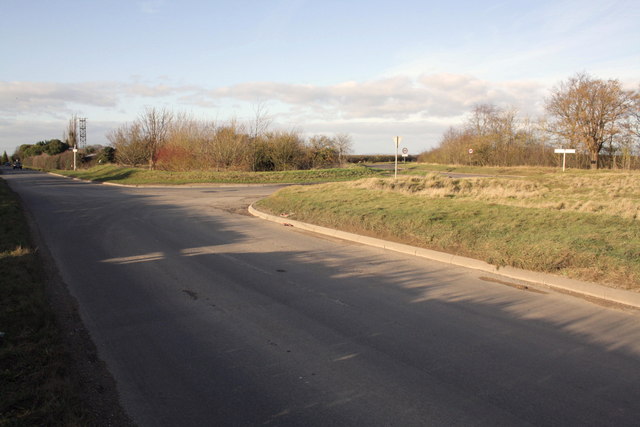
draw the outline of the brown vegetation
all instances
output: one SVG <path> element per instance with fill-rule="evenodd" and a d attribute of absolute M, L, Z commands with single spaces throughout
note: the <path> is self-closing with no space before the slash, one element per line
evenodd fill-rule
<path fill-rule="evenodd" d="M 201 170 L 230 171 L 234 170 L 251 171 L 283 171 L 295 169 L 325 168 L 342 164 L 351 148 L 351 139 L 349 135 L 341 134 L 331 137 L 324 135 L 313 136 L 306 141 L 300 132 L 295 130 L 283 130 L 269 131 L 263 117 L 257 117 L 256 122 L 246 125 L 235 120 L 219 123 L 214 121 L 196 120 L 185 115 L 169 115 L 166 111 L 161 114 L 151 114 L 152 110 L 148 111 L 133 123 L 124 125 L 112 131 L 108 137 L 116 151 L 116 160 L 119 164 L 134 166 L 149 164 L 151 168 L 174 171 Z M 158 117 L 162 118 L 160 127 L 164 130 L 160 139 L 159 132 L 151 132 Z"/>
<path fill-rule="evenodd" d="M 519 119 L 514 109 L 504 110 L 489 104 L 476 105 L 463 127 L 450 127 L 443 136 L 438 147 L 420 155 L 418 161 L 423 162 L 450 164 L 467 164 L 481 166 L 517 166 L 522 165 L 553 166 L 556 162 L 552 147 L 548 145 L 548 141 L 541 127 L 527 118 Z"/>
<path fill-rule="evenodd" d="M 586 74 L 580 73 L 564 82 L 552 91 L 551 97 L 547 100 L 546 107 L 551 119 L 550 126 L 550 132 L 556 135 L 572 147 L 583 147 L 589 154 L 591 168 L 599 168 L 599 155 L 605 144 L 624 146 L 626 133 L 622 123 L 632 113 L 634 93 L 623 90 L 619 81 L 594 79 Z"/>
<path fill-rule="evenodd" d="M 640 169 L 640 92 L 623 90 L 619 81 L 595 79 L 585 74 L 577 74 L 553 89 L 545 105 L 548 116 L 535 121 L 519 117 L 514 109 L 502 109 L 490 104 L 476 105 L 462 127 L 452 127 L 445 132 L 438 147 L 420 155 L 419 161 L 448 164 L 465 164 L 483 166 L 511 166 L 522 165 L 557 166 L 561 158 L 553 152 L 555 148 L 576 148 L 576 154 L 569 159 L 571 167 L 584 168 L 607 167 L 611 168 Z"/>

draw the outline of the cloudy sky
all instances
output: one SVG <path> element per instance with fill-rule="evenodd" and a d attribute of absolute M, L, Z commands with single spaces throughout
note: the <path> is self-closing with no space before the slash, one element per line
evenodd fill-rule
<path fill-rule="evenodd" d="M 403 135 L 403 143 L 413 154 L 435 146 L 446 128 L 460 123 L 475 104 L 486 103 L 517 108 L 524 115 L 535 117 L 543 112 L 544 99 L 554 85 L 581 71 L 602 79 L 619 79 L 629 90 L 640 87 L 640 3 L 636 0 L 437 1 L 425 0 L 209 0 L 0 0 L 0 151 L 11 153 L 21 144 L 62 137 L 70 116 L 87 117 L 87 144 L 107 144 L 106 132 L 137 118 L 146 107 L 163 107 L 205 120 L 250 120 L 258 105 L 269 112 L 274 127 L 298 129 L 308 135 L 348 133 L 353 137 L 355 153 L 393 153 L 393 135 Z"/>

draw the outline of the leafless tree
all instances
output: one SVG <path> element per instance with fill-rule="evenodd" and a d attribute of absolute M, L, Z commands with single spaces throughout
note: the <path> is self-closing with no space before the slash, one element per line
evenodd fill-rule
<path fill-rule="evenodd" d="M 338 161 L 341 166 L 345 161 L 344 156 L 351 153 L 352 149 L 352 139 L 350 135 L 346 133 L 338 133 L 333 137 L 334 142 L 334 146 L 338 153 Z"/>
<path fill-rule="evenodd" d="M 107 138 L 115 149 L 115 158 L 118 163 L 134 166 L 138 166 L 143 164 L 148 163 L 148 154 L 141 128 L 140 123 L 136 122 L 130 125 L 126 124 L 108 133 Z"/>
<path fill-rule="evenodd" d="M 618 80 L 607 80 L 595 79 L 584 73 L 579 73 L 553 89 L 551 97 L 546 100 L 546 109 L 550 116 L 550 131 L 574 147 L 582 146 L 589 152 L 591 160 L 591 168 L 599 168 L 599 155 L 605 143 L 611 141 L 621 133 L 621 122 L 630 112 L 632 98 L 630 92 L 623 90 Z"/>
<path fill-rule="evenodd" d="M 486 136 L 495 133 L 498 124 L 498 120 L 501 110 L 493 104 L 479 104 L 474 106 L 470 117 L 467 123 L 467 127 L 476 135 L 481 136 Z"/>
<path fill-rule="evenodd" d="M 154 107 L 148 107 L 141 115 L 138 120 L 144 139 L 145 146 L 148 154 L 149 165 L 150 169 L 155 169 L 158 152 L 165 142 L 169 131 L 173 116 L 171 112 L 165 109 L 158 109 Z"/>
<path fill-rule="evenodd" d="M 258 101 L 253 107 L 254 117 L 250 124 L 250 135 L 254 140 L 265 133 L 269 128 L 272 122 L 272 118 L 269 113 L 266 105 L 264 101 Z"/>
<path fill-rule="evenodd" d="M 337 155 L 338 153 L 335 144 L 335 140 L 325 135 L 315 135 L 309 138 L 308 145 L 309 155 L 311 159 L 311 167 L 316 168 L 324 168 L 334 166 L 337 162 Z"/>
<path fill-rule="evenodd" d="M 631 94 L 631 105 L 629 113 L 628 119 L 624 126 L 626 130 L 632 137 L 637 139 L 640 138 L 640 89 Z"/>
<path fill-rule="evenodd" d="M 78 139 L 78 120 L 77 115 L 74 114 L 69 120 L 69 122 L 65 134 L 66 139 L 69 146 L 75 148 L 77 147 Z"/>
<path fill-rule="evenodd" d="M 267 146 L 267 150 L 266 154 L 269 161 L 273 166 L 273 170 L 280 171 L 296 169 L 300 167 L 305 153 L 304 140 L 296 130 L 287 131 L 279 130 L 280 131 L 269 132 L 264 135 L 264 140 Z"/>

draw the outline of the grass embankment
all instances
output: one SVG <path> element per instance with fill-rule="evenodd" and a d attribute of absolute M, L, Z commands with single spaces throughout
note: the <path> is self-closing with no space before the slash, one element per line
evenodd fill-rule
<path fill-rule="evenodd" d="M 312 183 L 345 181 L 380 175 L 384 173 L 361 166 L 353 166 L 346 168 L 311 170 L 302 170 L 275 172 L 253 172 L 231 171 L 218 172 L 212 171 L 194 171 L 176 172 L 120 167 L 112 165 L 94 167 L 90 169 L 74 171 L 54 171 L 57 173 L 72 177 L 99 182 L 110 182 L 131 185 L 173 185 L 219 183 L 228 184 L 245 184 L 258 183 L 267 184 L 290 183 Z"/>
<path fill-rule="evenodd" d="M 522 178 L 504 177 L 451 179 L 438 174 L 411 177 L 366 179 L 347 183 L 335 183 L 304 187 L 296 186 L 283 189 L 257 204 L 258 208 L 276 214 L 286 213 L 293 219 L 479 259 L 500 266 L 508 265 L 529 270 L 547 272 L 633 290 L 640 291 L 640 174 L 584 171 L 566 173 L 532 173 Z"/>
<path fill-rule="evenodd" d="M 45 293 L 43 271 L 37 254 L 30 241 L 29 231 L 16 196 L 10 191 L 5 181 L 0 180 L 0 329 L 4 336 L 0 338 L 0 425 L 86 425 L 89 416 L 83 407 L 79 392 L 68 371 L 69 359 L 63 345 L 61 335 Z"/>
<path fill-rule="evenodd" d="M 491 176 L 514 176 L 518 177 L 525 176 L 534 176 L 558 172 L 560 169 L 556 167 L 552 167 L 540 166 L 536 167 L 530 166 L 488 166 L 466 165 L 451 165 L 413 162 L 405 163 L 399 162 L 398 169 L 400 175 L 416 175 L 423 176 L 431 172 L 461 174 Z M 372 167 L 380 167 L 383 165 L 393 173 L 393 163 L 384 163 L 372 164 Z"/>

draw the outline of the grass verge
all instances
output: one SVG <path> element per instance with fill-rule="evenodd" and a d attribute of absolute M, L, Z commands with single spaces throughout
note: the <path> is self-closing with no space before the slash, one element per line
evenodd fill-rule
<path fill-rule="evenodd" d="M 91 418 L 84 406 L 77 386 L 69 369 L 70 359 L 45 292 L 45 277 L 37 252 L 31 244 L 29 230 L 18 200 L 8 187 L 5 181 L 0 179 L 0 269 L 0 331 L 4 334 L 0 341 L 0 426 L 37 425 L 88 425 Z"/>
<path fill-rule="evenodd" d="M 601 283 L 614 287 L 640 291 L 640 227 L 638 210 L 640 206 L 640 174 L 635 173 L 577 173 L 572 175 L 556 174 L 523 178 L 492 178 L 450 179 L 439 175 L 363 180 L 354 182 L 289 187 L 258 203 L 257 207 L 276 215 L 284 213 L 293 219 L 483 260 L 498 266 L 509 266 Z"/>
<path fill-rule="evenodd" d="M 252 172 L 230 171 L 221 172 L 209 171 L 195 171 L 175 172 L 121 167 L 113 165 L 104 166 L 97 166 L 90 169 L 74 171 L 54 171 L 58 173 L 67 176 L 98 182 L 110 182 L 131 185 L 148 185 L 152 184 L 161 185 L 203 184 L 210 183 L 239 184 L 264 183 L 268 184 L 289 183 L 316 183 L 354 180 L 366 177 L 380 176 L 385 173 L 361 166 L 354 166 L 343 168 L 312 170 L 302 170 L 275 172 Z"/>

